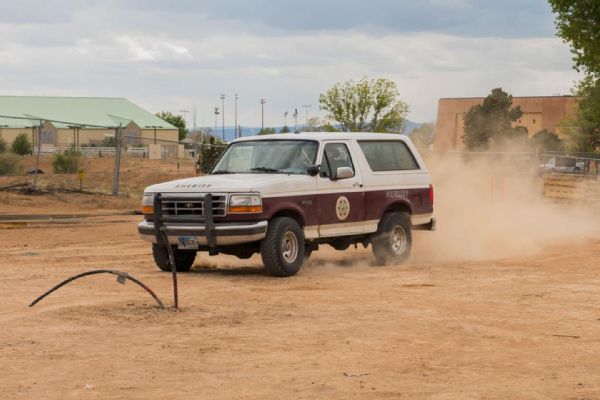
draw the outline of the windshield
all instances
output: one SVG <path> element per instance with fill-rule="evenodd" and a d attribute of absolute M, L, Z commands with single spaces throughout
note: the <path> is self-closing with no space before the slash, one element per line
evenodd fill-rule
<path fill-rule="evenodd" d="M 230 146 L 214 168 L 211 174 L 248 173 L 274 173 L 297 174 L 307 174 L 307 168 L 315 164 L 319 142 L 303 140 L 261 140 L 259 141 L 247 141 L 235 143 Z"/>

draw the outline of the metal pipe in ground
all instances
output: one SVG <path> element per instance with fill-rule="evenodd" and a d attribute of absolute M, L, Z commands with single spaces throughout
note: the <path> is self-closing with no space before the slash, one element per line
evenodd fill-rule
<path fill-rule="evenodd" d="M 156 239 L 158 244 L 166 247 L 171 266 L 173 286 L 173 294 L 174 308 L 178 310 L 178 291 L 177 274 L 174 254 L 168 239 L 167 233 L 162 218 L 162 207 L 161 194 L 157 192 L 154 197 L 153 212 L 154 210 L 154 226 Z"/>
<path fill-rule="evenodd" d="M 124 284 L 126 280 L 129 280 L 141 287 L 152 296 L 159 306 L 160 308 L 165 309 L 164 305 L 155 293 L 147 286 L 137 279 L 124 272 L 115 270 L 92 270 L 94 271 L 89 271 L 75 275 L 61 282 L 45 292 L 33 301 L 28 307 L 32 307 L 49 295 L 60 288 L 73 281 L 82 277 L 97 274 L 105 273 L 117 275 L 117 282 Z"/>

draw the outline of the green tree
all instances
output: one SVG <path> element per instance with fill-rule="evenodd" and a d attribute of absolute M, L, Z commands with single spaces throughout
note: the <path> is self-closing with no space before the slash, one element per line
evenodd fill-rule
<path fill-rule="evenodd" d="M 1 154 L 5 153 L 7 149 L 7 145 L 5 140 L 4 139 L 0 137 L 0 154 Z"/>
<path fill-rule="evenodd" d="M 197 162 L 198 170 L 202 173 L 208 173 L 216 163 L 226 148 L 226 145 L 219 139 L 213 136 L 209 135 L 204 135 L 203 145 L 200 149 Z"/>
<path fill-rule="evenodd" d="M 534 134 L 530 139 L 531 143 L 536 150 L 541 153 L 551 151 L 563 151 L 565 146 L 564 141 L 556 134 L 547 130 L 548 129 L 543 129 Z"/>
<path fill-rule="evenodd" d="M 268 128 L 261 128 L 258 133 L 258 135 L 264 135 L 275 134 L 276 132 L 275 128 L 270 128 L 266 127 Z"/>
<path fill-rule="evenodd" d="M 428 149 L 433 142 L 434 127 L 433 123 L 423 123 L 422 125 L 412 130 L 409 135 L 415 146 L 421 149 Z"/>
<path fill-rule="evenodd" d="M 587 76 L 578 84 L 574 90 L 574 94 L 582 98 L 578 102 L 576 110 L 574 115 L 561 123 L 561 127 L 565 133 L 567 139 L 567 146 L 568 150 L 576 152 L 595 152 L 600 146 L 600 79 L 593 79 Z"/>
<path fill-rule="evenodd" d="M 32 150 L 32 146 L 28 138 L 28 135 L 24 133 L 21 133 L 16 136 L 11 146 L 11 151 L 16 154 L 20 155 L 24 155 L 31 154 Z"/>
<path fill-rule="evenodd" d="M 337 83 L 319 97 L 320 109 L 327 111 L 327 118 L 338 123 L 343 131 L 359 132 L 364 131 L 402 133 L 409 108 L 408 104 L 400 99 L 396 84 L 392 81 L 383 78 L 375 79 L 369 79 L 365 77 L 358 81 L 351 80 L 341 83 Z"/>
<path fill-rule="evenodd" d="M 527 138 L 527 130 L 523 127 L 512 128 L 512 124 L 520 118 L 523 114 L 519 106 L 512 107 L 512 96 L 505 92 L 500 88 L 495 88 L 491 92 L 484 100 L 483 104 L 475 105 L 465 114 L 464 121 L 464 129 L 463 142 L 468 150 L 485 150 L 489 149 L 491 145 L 498 147 L 514 140 L 522 142 Z"/>
<path fill-rule="evenodd" d="M 574 89 L 575 94 L 583 98 L 578 104 L 576 115 L 563 123 L 563 129 L 567 137 L 569 150 L 582 152 L 597 151 L 600 146 L 600 10 L 600 2 L 591 0 L 548 0 L 556 17 L 557 35 L 570 45 L 574 63 L 574 69 L 584 73 L 585 77 Z"/>
<path fill-rule="evenodd" d="M 548 0 L 551 6 L 553 11 L 556 15 L 556 23 L 557 33 L 566 43 L 570 44 L 575 69 L 584 73 L 595 80 L 600 77 L 600 2 L 593 0 Z"/>
<path fill-rule="evenodd" d="M 186 123 L 185 119 L 181 115 L 177 115 L 167 111 L 162 111 L 154 114 L 161 119 L 171 124 L 178 128 L 179 132 L 179 141 L 185 139 L 187 134 Z"/>
<path fill-rule="evenodd" d="M 279 132 L 280 133 L 289 133 L 290 131 L 290 130 L 286 124 L 285 126 L 283 126 Z"/>

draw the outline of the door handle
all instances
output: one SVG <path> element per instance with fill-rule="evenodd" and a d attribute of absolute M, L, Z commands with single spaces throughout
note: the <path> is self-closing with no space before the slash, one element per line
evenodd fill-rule
<path fill-rule="evenodd" d="M 361 187 L 362 189 L 363 185 L 363 184 L 359 182 L 354 182 L 353 185 L 353 187 Z"/>

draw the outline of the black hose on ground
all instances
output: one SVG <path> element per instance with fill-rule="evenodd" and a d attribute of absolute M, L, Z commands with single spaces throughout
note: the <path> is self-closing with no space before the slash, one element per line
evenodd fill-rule
<path fill-rule="evenodd" d="M 53 292 L 65 285 L 75 280 L 85 276 L 97 274 L 104 273 L 112 274 L 117 276 L 117 282 L 124 284 L 126 279 L 130 280 L 138 285 L 148 292 L 156 301 L 161 309 L 165 309 L 164 305 L 162 302 L 150 288 L 137 279 L 129 275 L 125 272 L 114 270 L 94 270 L 75 275 L 63 281 L 50 289 L 34 300 L 28 307 L 32 307 L 44 298 Z"/>

